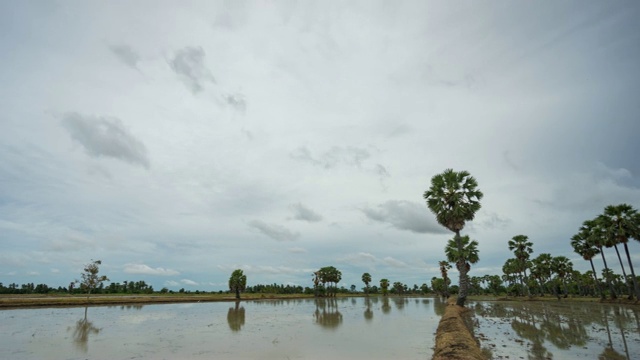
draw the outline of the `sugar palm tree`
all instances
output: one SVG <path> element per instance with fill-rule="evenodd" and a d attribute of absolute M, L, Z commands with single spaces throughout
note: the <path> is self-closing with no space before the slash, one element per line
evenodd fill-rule
<path fill-rule="evenodd" d="M 380 282 L 380 286 L 382 290 L 383 296 L 386 296 L 388 292 L 389 282 L 389 280 L 387 279 L 381 279 Z"/>
<path fill-rule="evenodd" d="M 229 282 L 229 287 L 230 291 L 235 292 L 236 299 L 240 299 L 240 292 L 245 290 L 246 286 L 246 277 L 241 269 L 238 269 L 233 271 L 230 277 Z"/>
<path fill-rule="evenodd" d="M 628 264 L 630 268 L 632 281 L 634 288 L 636 299 L 640 299 L 640 291 L 627 245 L 629 238 L 640 239 L 640 217 L 637 211 L 631 206 L 627 204 L 621 204 L 616 206 L 610 205 L 605 208 L 603 218 L 608 237 L 614 242 L 623 244 L 627 259 Z"/>
<path fill-rule="evenodd" d="M 593 262 L 593 258 L 600 252 L 592 243 L 588 241 L 588 233 L 582 231 L 572 236 L 571 240 L 571 244 L 575 252 L 582 256 L 584 260 L 589 261 L 592 269 L 592 273 L 599 292 L 600 297 L 604 299 L 604 293 L 602 289 L 601 285 L 598 279 L 596 271 Z"/>
<path fill-rule="evenodd" d="M 557 276 L 563 286 L 564 295 L 565 299 L 568 295 L 568 291 L 565 278 L 569 274 L 573 271 L 573 265 L 571 261 L 567 257 L 563 256 L 557 256 L 552 258 L 551 265 L 552 270 Z"/>
<path fill-rule="evenodd" d="M 532 276 L 537 279 L 540 287 L 540 291 L 543 296 L 544 294 L 543 285 L 550 279 L 551 275 L 551 262 L 552 256 L 548 253 L 542 253 L 532 260 L 533 265 L 531 271 Z"/>
<path fill-rule="evenodd" d="M 596 217 L 596 222 L 598 222 L 604 234 L 605 241 L 604 245 L 608 248 L 614 248 L 617 258 L 621 267 L 624 279 L 624 284 L 626 285 L 628 294 L 630 300 L 633 296 L 633 290 L 627 275 L 624 264 L 622 260 L 618 246 L 619 240 L 615 234 L 616 231 L 611 231 L 615 226 L 612 222 L 610 218 L 602 214 Z M 622 294 L 622 291 L 619 293 Z"/>
<path fill-rule="evenodd" d="M 448 286 L 450 282 L 449 278 L 448 277 L 448 270 L 452 268 L 451 267 L 450 263 L 447 261 L 439 261 L 440 270 L 444 283 L 444 287 L 443 296 L 447 298 L 451 295 L 449 294 L 448 290 Z"/>
<path fill-rule="evenodd" d="M 457 302 L 458 306 L 464 306 L 468 289 L 466 264 L 460 232 L 464 227 L 466 222 L 474 219 L 476 213 L 481 207 L 480 201 L 484 195 L 477 188 L 477 181 L 466 171 L 457 172 L 451 169 L 447 169 L 442 173 L 432 177 L 430 187 L 423 195 L 429 208 L 436 216 L 438 223 L 455 233 L 455 240 L 457 247 L 457 253 L 459 257 L 456 261 L 456 265 L 460 273 L 459 292 Z"/>
<path fill-rule="evenodd" d="M 525 289 L 526 296 L 531 296 L 528 286 L 525 286 L 524 283 L 528 283 L 527 275 L 526 271 L 529 258 L 531 253 L 533 252 L 532 247 L 533 243 L 529 241 L 527 235 L 515 235 L 512 239 L 508 241 L 508 246 L 509 250 L 513 251 L 519 264 L 519 270 L 524 274 L 524 278 L 520 277 L 521 286 Z"/>
<path fill-rule="evenodd" d="M 362 276 L 362 280 L 365 284 L 365 291 L 367 296 L 368 296 L 369 290 L 369 283 L 372 281 L 371 276 L 369 273 L 365 272 Z"/>
<path fill-rule="evenodd" d="M 469 235 L 461 236 L 460 238 L 462 245 L 462 252 L 460 252 L 458 242 L 455 238 L 449 240 L 445 249 L 445 254 L 449 262 L 459 261 L 457 260 L 464 257 L 465 261 L 464 268 L 464 273 L 460 272 L 460 276 L 466 278 L 461 279 L 461 283 L 469 284 L 468 272 L 470 269 L 470 264 L 476 264 L 479 260 L 478 242 L 474 240 L 470 240 Z"/>
<path fill-rule="evenodd" d="M 595 220 L 588 220 L 584 221 L 582 226 L 580 227 L 579 231 L 584 233 L 584 235 L 589 243 L 596 247 L 601 254 L 604 266 L 604 274 L 609 274 L 610 272 L 606 260 L 603 249 L 606 243 L 606 238 L 604 230 L 601 226 L 600 222 L 598 222 L 594 219 Z M 611 293 L 611 298 L 616 300 L 617 294 L 609 276 L 605 276 L 605 280 L 608 286 Z"/>

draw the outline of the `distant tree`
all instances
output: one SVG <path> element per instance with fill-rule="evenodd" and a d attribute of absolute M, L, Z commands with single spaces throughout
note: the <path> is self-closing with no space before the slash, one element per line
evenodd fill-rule
<path fill-rule="evenodd" d="M 369 291 L 369 284 L 372 280 L 371 276 L 369 273 L 365 272 L 362 276 L 362 280 L 365 284 L 365 292 L 368 297 Z"/>
<path fill-rule="evenodd" d="M 632 263 L 627 243 L 630 237 L 640 241 L 640 216 L 635 208 L 627 204 L 621 204 L 616 206 L 610 205 L 605 208 L 604 213 L 601 217 L 601 220 L 605 229 L 607 236 L 613 244 L 623 244 L 627 260 L 631 273 L 631 281 L 626 280 L 629 286 L 633 285 L 633 291 L 629 289 L 629 298 L 633 298 L 633 293 L 635 293 L 636 299 L 640 301 L 640 288 L 635 275 L 635 271 Z M 624 274 L 624 268 L 620 259 L 621 266 Z"/>
<path fill-rule="evenodd" d="M 241 269 L 238 269 L 233 271 L 229 280 L 229 287 L 230 291 L 235 292 L 235 298 L 240 300 L 240 292 L 245 290 L 246 286 L 246 277 Z"/>
<path fill-rule="evenodd" d="M 381 286 L 383 296 L 386 296 L 388 293 L 389 284 L 389 280 L 387 279 L 381 279 L 380 282 L 380 288 Z"/>
<path fill-rule="evenodd" d="M 101 260 L 92 261 L 84 266 L 84 271 L 81 275 L 81 280 L 76 280 L 75 282 L 80 284 L 81 289 L 86 292 L 87 296 L 87 301 L 89 301 L 89 298 L 92 291 L 100 286 L 104 282 L 109 280 L 106 275 L 99 276 L 99 267 L 101 264 Z"/>
<path fill-rule="evenodd" d="M 332 266 L 328 266 L 322 268 L 317 271 L 317 275 L 319 279 L 319 281 L 323 283 L 323 285 L 327 283 L 332 283 L 333 285 L 328 293 L 329 296 L 336 296 L 337 289 L 337 285 L 341 280 L 342 273 L 339 270 Z"/>
<path fill-rule="evenodd" d="M 604 292 L 598 279 L 594 264 L 593 263 L 593 259 L 600 251 L 595 247 L 593 243 L 589 242 L 588 239 L 589 234 L 584 231 L 581 231 L 571 237 L 571 245 L 576 253 L 577 253 L 583 257 L 583 259 L 589 261 L 592 270 L 590 274 L 594 279 L 600 296 L 603 300 L 605 297 Z"/>
<path fill-rule="evenodd" d="M 394 282 L 393 284 L 393 288 L 397 294 L 402 294 L 404 293 L 405 285 L 401 282 Z"/>
<path fill-rule="evenodd" d="M 439 261 L 439 265 L 441 274 L 443 280 L 443 284 L 444 288 L 442 292 L 442 296 L 446 298 L 450 296 L 448 289 L 449 283 L 450 285 L 450 280 L 448 276 L 448 270 L 452 268 L 451 264 L 447 261 Z"/>
<path fill-rule="evenodd" d="M 527 296 L 531 296 L 528 286 L 525 286 L 525 282 L 528 282 L 527 275 L 527 268 L 528 262 L 530 255 L 533 251 L 532 249 L 533 243 L 528 240 L 528 236 L 524 235 L 515 235 L 512 239 L 508 241 L 508 246 L 509 250 L 513 251 L 515 256 L 517 260 L 519 277 L 521 286 L 525 291 L 524 292 Z"/>
<path fill-rule="evenodd" d="M 474 219 L 476 213 L 481 207 L 480 201 L 484 195 L 477 187 L 477 181 L 466 171 L 457 172 L 451 169 L 447 169 L 442 173 L 432 177 L 430 188 L 423 195 L 429 208 L 436 216 L 438 223 L 456 234 L 454 238 L 457 245 L 457 253 L 460 257 L 456 261 L 456 266 L 460 274 L 459 291 L 456 305 L 465 306 L 468 288 L 467 269 L 467 261 L 464 257 L 464 251 L 460 232 L 464 227 L 466 222 Z"/>

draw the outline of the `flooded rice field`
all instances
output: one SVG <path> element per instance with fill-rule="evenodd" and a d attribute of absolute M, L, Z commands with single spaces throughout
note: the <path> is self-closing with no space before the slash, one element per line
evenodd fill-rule
<path fill-rule="evenodd" d="M 640 310 L 638 306 L 561 301 L 557 302 L 500 302 L 471 302 L 468 306 L 474 310 L 473 325 L 475 336 L 481 340 L 481 348 L 491 350 L 494 359 L 576 359 L 629 360 L 640 359 Z"/>
<path fill-rule="evenodd" d="M 438 300 L 422 298 L 373 297 L 365 298 L 274 300 L 152 305 L 0 310 L 0 359 L 282 359 L 317 359 L 322 358 L 379 359 L 383 358 L 412 359 L 426 359 L 431 357 L 439 317 L 436 313 L 435 304 L 443 305 Z"/>
<path fill-rule="evenodd" d="M 436 298 L 362 297 L 357 298 L 276 300 L 149 305 L 0 310 L 0 359 L 286 359 L 430 359 L 435 345 L 435 331 L 446 304 Z M 470 318 L 470 325 L 481 344 L 496 359 L 640 359 L 640 313 L 638 307 L 576 302 L 469 302 L 475 315 Z"/>

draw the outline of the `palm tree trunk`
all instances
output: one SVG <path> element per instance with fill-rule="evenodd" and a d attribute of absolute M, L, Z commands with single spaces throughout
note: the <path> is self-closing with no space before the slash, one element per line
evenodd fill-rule
<path fill-rule="evenodd" d="M 617 299 L 617 295 L 614 289 L 609 276 L 606 276 L 606 280 L 608 285 L 611 292 L 611 298 L 613 299 Z M 602 247 L 601 246 L 597 247 L 599 248 L 603 261 L 606 273 L 608 275 L 609 271 L 607 264 Z"/>
<path fill-rule="evenodd" d="M 633 298 L 633 291 L 625 270 L 617 245 L 614 245 L 614 247 L 622 269 L 624 279 L 628 289 L 629 299 Z"/>
<path fill-rule="evenodd" d="M 632 277 L 636 298 L 638 300 L 640 300 L 640 288 L 637 281 L 632 263 L 628 249 L 627 243 L 625 241 L 624 246 L 624 247 L 628 263 L 631 271 Z"/>
<path fill-rule="evenodd" d="M 459 282 L 459 292 L 457 300 L 457 305 L 464 306 L 467 297 L 468 289 L 468 282 L 466 279 L 467 270 L 466 272 L 466 262 L 463 256 L 463 250 L 462 241 L 459 230 L 455 230 L 455 238 L 458 250 L 459 258 L 456 264 L 460 275 Z"/>
<path fill-rule="evenodd" d="M 592 270 L 595 281 L 598 288 L 599 294 L 602 299 L 606 298 L 605 297 L 605 296 L 600 283 L 597 277 L 596 271 L 593 263 L 592 259 L 589 259 L 589 261 L 591 265 Z"/>

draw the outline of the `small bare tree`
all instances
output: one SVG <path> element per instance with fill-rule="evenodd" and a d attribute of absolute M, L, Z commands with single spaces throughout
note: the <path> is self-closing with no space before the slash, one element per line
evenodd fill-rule
<path fill-rule="evenodd" d="M 92 261 L 84 266 L 84 271 L 81 275 L 82 280 L 76 280 L 76 283 L 79 283 L 81 288 L 87 293 L 87 301 L 89 301 L 89 297 L 92 291 L 106 281 L 111 281 L 105 275 L 99 276 L 99 265 L 101 265 L 101 260 Z"/>

